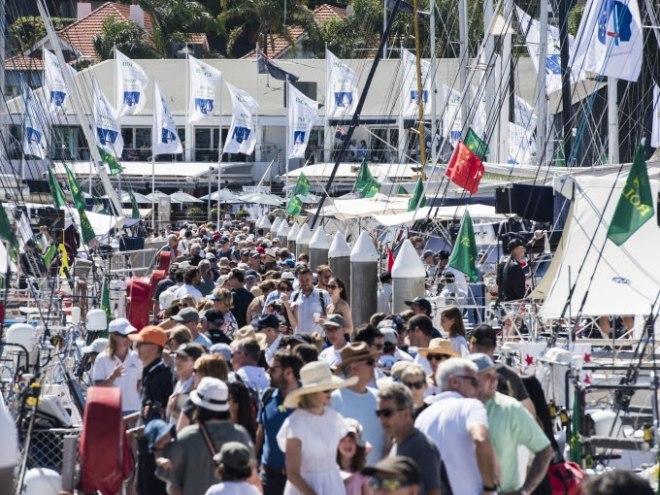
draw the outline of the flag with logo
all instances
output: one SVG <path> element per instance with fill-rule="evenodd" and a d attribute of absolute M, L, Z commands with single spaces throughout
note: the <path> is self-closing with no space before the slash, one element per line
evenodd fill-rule
<path fill-rule="evenodd" d="M 219 70 L 206 63 L 191 56 L 188 57 L 190 98 L 189 103 L 189 123 L 193 123 L 212 116 L 216 101 L 216 86 L 220 85 L 222 75 Z"/>
<path fill-rule="evenodd" d="M 69 167 L 65 164 L 63 164 L 66 173 L 67 181 L 73 200 L 74 205 L 78 211 L 85 211 L 86 205 L 79 182 Z"/>
<path fill-rule="evenodd" d="M 93 114 L 96 138 L 99 145 L 101 147 L 111 154 L 116 157 L 120 157 L 123 151 L 124 143 L 121 133 L 121 129 L 117 121 L 117 115 L 116 111 L 105 96 L 96 82 L 94 82 L 93 87 L 94 101 Z"/>
<path fill-rule="evenodd" d="M 617 205 L 607 233 L 608 238 L 619 247 L 624 243 L 646 222 L 654 216 L 654 200 L 648 175 L 647 167 L 644 158 L 644 146 L 640 145 L 636 150 L 631 168 Z"/>
<path fill-rule="evenodd" d="M 256 135 L 255 116 L 258 110 L 258 103 L 249 93 L 230 84 L 226 83 L 232 102 L 232 119 L 225 144 L 223 149 L 223 153 L 241 153 L 249 155 L 253 152 L 256 142 Z"/>
<path fill-rule="evenodd" d="M 547 43 L 545 63 L 540 63 L 540 22 L 532 18 L 523 10 L 516 6 L 516 11 L 521 31 L 524 36 L 527 49 L 537 74 L 541 65 L 545 69 L 546 94 L 550 94 L 561 89 L 562 82 L 561 77 L 559 30 L 556 26 L 548 25 L 547 34 Z M 584 71 L 577 66 L 573 66 L 571 72 L 571 81 L 574 83 L 586 77 Z M 573 47 L 575 41 L 573 36 L 569 34 L 569 47 Z"/>
<path fill-rule="evenodd" d="M 117 158 L 100 146 L 97 146 L 102 163 L 107 166 L 111 175 L 117 175 L 123 172 L 123 168 L 117 159 Z"/>
<path fill-rule="evenodd" d="M 472 220 L 467 208 L 466 208 L 461 223 L 459 231 L 448 262 L 449 266 L 465 274 L 468 279 L 472 282 L 478 282 L 480 275 L 476 267 L 477 249 Z"/>
<path fill-rule="evenodd" d="M 360 168 L 358 172 L 355 187 L 356 190 L 362 198 L 369 198 L 375 196 L 380 189 L 380 185 L 371 173 L 365 159 L 361 164 Z"/>
<path fill-rule="evenodd" d="M 445 174 L 453 183 L 474 194 L 478 191 L 479 184 L 484 172 L 484 168 L 481 156 L 471 150 L 473 149 L 480 152 L 487 151 L 487 147 L 483 141 L 469 128 L 465 141 L 459 141 L 454 149 L 448 164 Z"/>
<path fill-rule="evenodd" d="M 461 93 L 443 84 L 441 89 L 445 108 L 442 119 L 444 136 L 447 137 L 453 146 L 460 140 L 462 133 L 461 98 Z"/>
<path fill-rule="evenodd" d="M 303 204 L 299 196 L 306 196 L 310 193 L 311 185 L 305 174 L 301 172 L 293 189 L 290 197 L 287 203 L 286 210 L 287 215 L 294 216 L 301 214 Z"/>
<path fill-rule="evenodd" d="M 357 106 L 357 78 L 355 72 L 330 51 L 326 49 L 326 102 L 325 110 L 328 118 L 347 118 L 352 116 Z"/>
<path fill-rule="evenodd" d="M 288 121 L 289 143 L 288 158 L 304 158 L 306 148 L 308 144 L 311 131 L 318 116 L 318 103 L 306 96 L 291 83 L 288 83 Z"/>
<path fill-rule="evenodd" d="M 48 180 L 49 186 L 53 200 L 53 204 L 56 209 L 60 209 L 62 207 L 66 205 L 66 199 L 64 193 L 51 168 L 48 168 Z"/>
<path fill-rule="evenodd" d="M 63 73 L 62 69 L 56 56 L 49 50 L 43 49 L 44 77 L 44 91 L 48 104 L 49 113 L 55 115 L 64 111 L 64 106 L 68 100 L 69 93 Z M 72 77 L 75 77 L 76 71 L 70 65 L 66 64 L 64 69 L 71 73 Z"/>
<path fill-rule="evenodd" d="M 173 117 L 170 111 L 165 98 L 161 91 L 158 82 L 154 81 L 154 110 L 152 128 L 152 153 L 154 157 L 163 154 L 178 154 L 183 152 L 183 147 L 176 128 Z"/>
<path fill-rule="evenodd" d="M 412 196 L 409 200 L 408 204 L 407 211 L 413 211 L 426 205 L 426 199 L 424 193 L 424 186 L 422 181 L 420 177 L 417 182 L 414 189 Z"/>
<path fill-rule="evenodd" d="M 570 63 L 571 67 L 581 67 L 585 70 L 602 75 L 635 82 L 639 78 L 643 56 L 643 37 L 639 10 L 637 0 L 589 0 L 585 7 L 577 34 L 577 42 L 572 50 Z"/>
<path fill-rule="evenodd" d="M 26 110 L 23 131 L 22 149 L 24 154 L 44 159 L 48 157 L 48 147 L 46 138 L 47 122 L 41 108 L 36 99 L 31 89 L 25 83 L 23 97 Z"/>
<path fill-rule="evenodd" d="M 14 227 L 11 224 L 9 218 L 5 209 L 4 204 L 0 203 L 0 238 L 4 240 L 8 243 L 8 247 L 7 251 L 9 252 L 12 259 L 16 259 L 18 252 L 18 240 L 16 236 Z"/>
<path fill-rule="evenodd" d="M 424 106 L 424 115 L 429 117 L 431 109 L 431 93 L 430 62 L 427 60 L 421 60 L 421 69 L 422 91 L 421 95 L 418 95 L 416 60 L 415 55 L 408 50 L 402 49 L 402 60 L 403 82 L 401 99 L 402 107 L 401 111 L 404 118 L 417 118 L 419 114 L 418 106 L 421 100 Z"/>
<path fill-rule="evenodd" d="M 128 57 L 115 48 L 115 65 L 118 112 L 118 116 L 129 115 L 134 115 L 138 113 L 143 109 L 146 98 L 146 88 L 149 80 L 147 75 L 143 68 Z"/>

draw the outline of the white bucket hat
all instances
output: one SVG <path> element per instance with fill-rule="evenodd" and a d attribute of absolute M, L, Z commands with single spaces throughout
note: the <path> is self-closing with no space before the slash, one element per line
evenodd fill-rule
<path fill-rule="evenodd" d="M 137 329 L 130 323 L 128 319 L 124 318 L 118 318 L 111 321 L 108 327 L 109 333 L 116 333 L 125 336 L 137 332 Z"/>
<path fill-rule="evenodd" d="M 216 378 L 210 377 L 203 377 L 200 381 L 196 389 L 190 393 L 190 400 L 196 405 L 205 409 L 221 412 L 229 410 L 228 397 L 228 387 L 224 382 Z"/>
<path fill-rule="evenodd" d="M 304 395 L 356 385 L 359 377 L 355 376 L 345 380 L 333 375 L 330 367 L 328 363 L 324 361 L 314 361 L 303 366 L 300 371 L 301 383 L 301 387 L 290 392 L 286 397 L 283 404 L 285 408 L 297 408 L 300 398 Z"/>

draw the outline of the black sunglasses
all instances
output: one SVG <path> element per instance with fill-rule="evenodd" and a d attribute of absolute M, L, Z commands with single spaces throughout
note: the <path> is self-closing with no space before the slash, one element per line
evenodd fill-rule
<path fill-rule="evenodd" d="M 377 409 L 375 412 L 377 417 L 381 417 L 388 418 L 392 416 L 395 412 L 400 411 L 400 409 L 392 409 L 386 408 L 384 409 Z"/>
<path fill-rule="evenodd" d="M 427 356 L 427 360 L 432 361 L 430 360 L 435 360 L 442 361 L 449 358 L 450 356 L 446 354 L 428 354 Z"/>
<path fill-rule="evenodd" d="M 413 389 L 421 389 L 425 386 L 425 382 L 421 381 L 417 381 L 419 382 L 403 382 L 406 387 Z"/>

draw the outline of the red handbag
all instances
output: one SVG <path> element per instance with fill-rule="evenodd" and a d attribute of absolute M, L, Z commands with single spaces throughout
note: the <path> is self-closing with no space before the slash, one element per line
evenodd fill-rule
<path fill-rule="evenodd" d="M 571 461 L 564 461 L 549 465 L 547 476 L 549 480 L 553 495 L 580 495 L 582 484 L 585 478 L 585 473 L 579 464 Z"/>

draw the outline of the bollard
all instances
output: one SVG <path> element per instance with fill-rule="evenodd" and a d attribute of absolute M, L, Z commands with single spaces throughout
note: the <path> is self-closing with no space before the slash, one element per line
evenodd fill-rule
<path fill-rule="evenodd" d="M 333 273 L 333 276 L 343 281 L 346 287 L 346 291 L 349 302 L 350 300 L 351 289 L 350 280 L 350 261 L 351 249 L 346 241 L 344 233 L 338 230 L 335 234 L 329 249 L 328 252 L 328 263 Z"/>
<path fill-rule="evenodd" d="M 426 271 L 423 263 L 412 244 L 407 238 L 403 243 L 396 257 L 392 270 L 392 312 L 396 314 L 407 309 L 405 301 L 414 299 L 416 297 L 425 297 L 425 291 Z"/>
<path fill-rule="evenodd" d="M 357 241 L 350 254 L 350 277 L 351 293 L 350 302 L 354 327 L 362 324 L 368 322 L 369 318 L 377 311 L 377 289 L 378 253 L 369 234 L 365 231 L 362 231 Z"/>
<path fill-rule="evenodd" d="M 309 243 L 310 269 L 315 270 L 320 265 L 324 265 L 328 263 L 328 251 L 330 246 L 331 240 L 320 225 L 315 231 Z"/>
<path fill-rule="evenodd" d="M 306 223 L 301 226 L 296 239 L 296 260 L 303 253 L 309 254 L 309 243 L 313 234 L 307 223 Z"/>
<path fill-rule="evenodd" d="M 299 223 L 294 222 L 289 231 L 287 237 L 287 247 L 294 257 L 296 256 L 296 239 L 300 229 Z"/>

